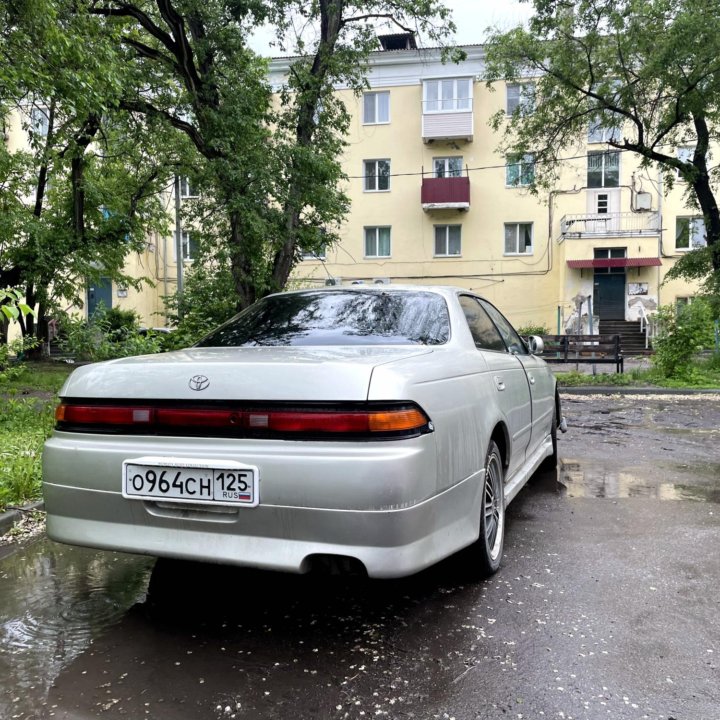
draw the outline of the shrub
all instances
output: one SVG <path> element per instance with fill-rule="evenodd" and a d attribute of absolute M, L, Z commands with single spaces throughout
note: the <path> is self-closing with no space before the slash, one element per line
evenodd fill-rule
<path fill-rule="evenodd" d="M 69 316 L 64 317 L 60 322 L 61 334 L 59 343 L 63 351 L 73 355 L 79 360 L 99 361 L 136 355 L 159 353 L 162 349 L 162 338 L 160 334 L 149 331 L 141 331 L 138 323 L 139 317 L 134 311 L 110 310 L 99 308 L 89 322 L 83 319 Z"/>
<path fill-rule="evenodd" d="M 676 377 L 688 373 L 693 359 L 702 351 L 712 347 L 714 342 L 714 326 L 711 305 L 700 297 L 690 304 L 677 308 L 671 305 L 661 307 L 657 313 L 659 332 L 653 342 L 655 367 L 666 377 Z"/>
<path fill-rule="evenodd" d="M 551 334 L 549 329 L 543 324 L 540 324 L 531 322 L 526 325 L 517 328 L 518 334 L 522 336 L 536 335 L 540 336 L 543 335 L 547 335 Z"/>

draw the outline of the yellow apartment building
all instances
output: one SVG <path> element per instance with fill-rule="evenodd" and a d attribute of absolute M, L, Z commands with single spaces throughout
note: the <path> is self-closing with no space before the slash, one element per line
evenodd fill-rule
<path fill-rule="evenodd" d="M 292 275 L 292 286 L 386 282 L 448 284 L 476 290 L 500 307 L 516 325 L 543 324 L 552 332 L 589 331 L 591 306 L 594 331 L 610 332 L 614 321 L 637 321 L 663 304 L 688 301 L 696 289 L 684 282 L 662 283 L 667 272 L 684 252 L 705 242 L 703 220 L 685 207 L 681 181 L 667 194 L 658 172 L 641 170 L 635 156 L 608 150 L 606 131 L 588 128 L 587 143 L 568 149 L 557 187 L 536 197 L 527 190 L 534 170 L 531 155 L 509 161 L 497 153 L 498 138 L 489 126 L 489 119 L 501 107 L 510 112 L 524 100 L 524 84 L 498 84 L 490 90 L 484 82 L 484 53 L 481 45 L 466 46 L 467 59 L 459 64 L 443 64 L 437 49 L 417 49 L 411 36 L 398 35 L 381 38 L 384 49 L 371 56 L 367 91 L 360 96 L 338 87 L 353 119 L 343 160 L 352 208 L 340 231 L 341 240 L 321 257 L 305 256 Z M 103 280 L 88 287 L 85 311 L 91 313 L 98 302 L 138 310 L 147 326 L 165 325 L 162 297 L 174 293 L 185 263 L 192 262 L 192 233 L 176 224 L 173 236 L 149 236 L 144 251 L 128 258 L 127 272 L 153 280 L 139 292 Z M 175 219 L 177 206 L 194 195 L 187 182 L 180 179 L 167 199 L 168 214 Z M 270 81 L 279 89 L 288 73 L 291 57 L 271 60 Z M 11 118 L 7 142 L 12 150 L 26 141 L 19 117 Z"/>
<path fill-rule="evenodd" d="M 344 160 L 352 209 L 340 232 L 342 240 L 321 258 L 306 257 L 293 274 L 299 285 L 365 282 L 442 283 L 475 289 L 499 306 L 517 326 L 540 323 L 554 332 L 576 327 L 579 307 L 583 330 L 588 331 L 588 297 L 601 328 L 616 320 L 637 321 L 660 305 L 688 299 L 695 290 L 685 283 L 662 284 L 665 275 L 682 253 L 704 240 L 703 221 L 685 208 L 681 182 L 667 195 L 658 172 L 643 172 L 633 154 L 610 152 L 603 131 L 589 128 L 586 144 L 567 149 L 558 187 L 537 197 L 527 191 L 533 174 L 532 156 L 509 161 L 497 153 L 498 138 L 489 126 L 490 117 L 500 108 L 510 112 L 523 100 L 523 84 L 499 84 L 488 90 L 484 81 L 484 52 L 480 45 L 464 47 L 468 58 L 460 64 L 442 64 L 439 51 L 413 48 L 380 50 L 371 57 L 368 90 L 360 97 L 340 88 L 353 119 Z M 288 59 L 276 59 L 271 66 L 271 80 L 279 87 L 288 69 Z M 390 36 L 382 41 L 390 49 L 401 36 Z"/>

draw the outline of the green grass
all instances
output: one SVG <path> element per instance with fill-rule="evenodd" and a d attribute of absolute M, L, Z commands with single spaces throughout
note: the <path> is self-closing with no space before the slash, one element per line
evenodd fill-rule
<path fill-rule="evenodd" d="M 60 388 L 75 366 L 65 363 L 43 362 L 32 362 L 16 367 L 10 377 L 4 380 L 0 374 L 0 395 L 9 396 L 25 395 L 33 393 L 48 393 L 54 396 Z"/>
<path fill-rule="evenodd" d="M 72 369 L 71 366 L 42 363 L 29 363 L 13 369 L 19 371 L 0 378 L 0 512 L 8 506 L 18 505 L 41 498 L 41 455 L 43 443 L 52 431 L 57 392 Z"/>
<path fill-rule="evenodd" d="M 654 387 L 680 389 L 720 389 L 720 363 L 716 360 L 698 360 L 673 377 L 666 377 L 655 368 L 643 369 L 633 369 L 623 374 L 607 373 L 601 373 L 594 375 L 573 371 L 556 373 L 559 387 L 598 386 L 641 387 Z"/>

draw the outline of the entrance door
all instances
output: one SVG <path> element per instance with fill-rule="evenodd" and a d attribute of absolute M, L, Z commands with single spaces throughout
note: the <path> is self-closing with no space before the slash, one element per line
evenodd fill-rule
<path fill-rule="evenodd" d="M 96 282 L 90 282 L 88 285 L 88 318 L 92 318 L 101 302 L 105 309 L 112 308 L 112 280 L 106 277 L 102 277 Z"/>
<path fill-rule="evenodd" d="M 596 273 L 594 277 L 594 292 L 593 297 L 594 305 L 593 312 L 602 320 L 625 320 L 625 284 L 626 278 L 625 273 L 604 274 Z"/>

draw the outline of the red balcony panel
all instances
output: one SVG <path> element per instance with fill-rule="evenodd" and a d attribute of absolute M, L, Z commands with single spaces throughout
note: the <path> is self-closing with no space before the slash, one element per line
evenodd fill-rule
<path fill-rule="evenodd" d="M 469 207 L 470 201 L 470 186 L 469 177 L 464 176 L 460 177 L 432 178 L 422 178 L 421 200 L 422 206 L 447 207 Z"/>

